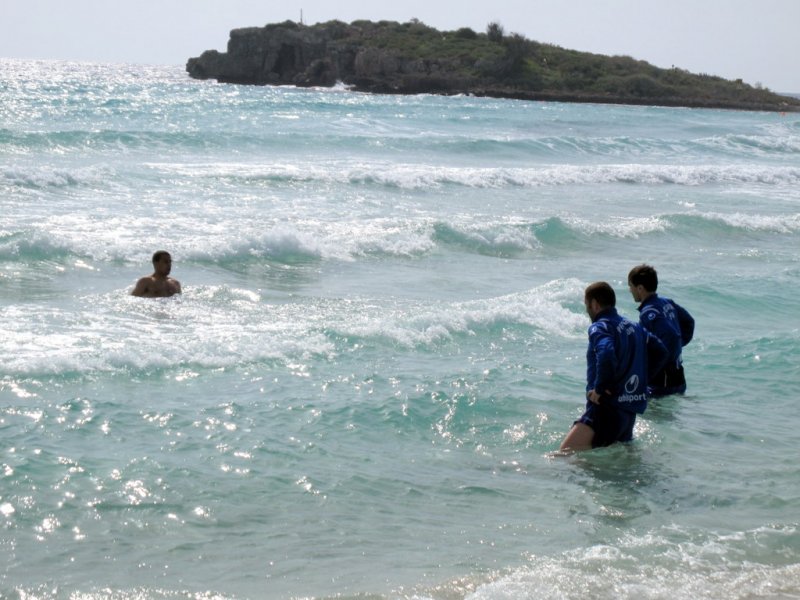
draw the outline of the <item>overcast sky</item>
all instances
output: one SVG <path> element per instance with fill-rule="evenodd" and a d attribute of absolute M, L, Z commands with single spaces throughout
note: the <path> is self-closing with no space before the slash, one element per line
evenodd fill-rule
<path fill-rule="evenodd" d="M 498 21 L 508 33 L 519 33 L 530 39 L 582 51 L 633 56 L 661 67 L 680 67 L 696 73 L 705 73 L 762 85 L 779 92 L 800 93 L 800 0 L 355 0 L 0 0 L 0 57 L 62 59 L 86 61 L 184 65 L 187 59 L 210 49 L 225 50 L 230 29 L 300 19 L 309 24 L 336 19 L 348 22 L 358 19 L 405 21 L 415 18 L 439 29 L 451 30 L 466 26 L 482 33 L 489 22 Z"/>

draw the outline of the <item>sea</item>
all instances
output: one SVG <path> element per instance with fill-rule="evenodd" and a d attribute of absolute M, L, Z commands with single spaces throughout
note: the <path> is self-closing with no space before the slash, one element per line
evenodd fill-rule
<path fill-rule="evenodd" d="M 462 96 L 363 94 L 345 88 L 248 87 L 189 79 L 182 67 L 1 59 L 0 64 L 0 598 L 19 600 L 173 600 L 344 599 L 374 600 L 645 599 L 800 599 L 800 114 L 523 101 Z M 587 327 L 582 291 L 594 280 L 615 287 L 619 312 L 636 321 L 639 313 L 626 285 L 628 270 L 643 262 L 657 267 L 660 294 L 672 298 L 694 315 L 697 332 L 683 352 L 688 393 L 653 401 L 636 425 L 634 442 L 564 457 L 554 451 L 584 407 Z M 183 294 L 158 300 L 130 296 L 135 281 L 152 272 L 151 255 L 169 250 Z"/>

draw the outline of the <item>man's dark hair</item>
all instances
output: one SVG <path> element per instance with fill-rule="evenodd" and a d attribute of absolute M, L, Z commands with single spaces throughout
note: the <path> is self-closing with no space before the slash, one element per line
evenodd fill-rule
<path fill-rule="evenodd" d="M 628 277 L 628 283 L 634 285 L 634 286 L 641 285 L 649 292 L 656 292 L 658 285 L 658 279 L 656 270 L 652 266 L 645 264 L 641 264 L 630 270 Z"/>
<path fill-rule="evenodd" d="M 164 257 L 171 257 L 169 252 L 162 250 L 158 250 L 160 251 L 155 252 L 152 257 L 152 263 L 154 264 L 158 262 Z"/>
<path fill-rule="evenodd" d="M 585 291 L 585 300 L 588 301 L 595 300 L 604 308 L 608 308 L 615 307 L 616 303 L 616 296 L 612 287 L 607 282 L 596 282 L 589 285 Z"/>

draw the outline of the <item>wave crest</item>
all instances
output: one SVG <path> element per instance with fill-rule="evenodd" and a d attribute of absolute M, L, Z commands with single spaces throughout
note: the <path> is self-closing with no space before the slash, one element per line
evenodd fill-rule
<path fill-rule="evenodd" d="M 786 166 L 617 164 L 597 165 L 544 165 L 520 168 L 504 167 L 460 167 L 388 162 L 343 163 L 335 161 L 309 163 L 291 162 L 264 164 L 209 163 L 197 164 L 168 164 L 150 163 L 151 168 L 183 177 L 225 179 L 239 184 L 316 182 L 325 184 L 376 185 L 383 187 L 415 190 L 436 189 L 446 186 L 493 189 L 516 187 L 534 188 L 548 186 L 615 184 L 699 186 L 709 184 L 741 183 L 775 185 L 792 185 L 800 183 L 800 167 Z"/>

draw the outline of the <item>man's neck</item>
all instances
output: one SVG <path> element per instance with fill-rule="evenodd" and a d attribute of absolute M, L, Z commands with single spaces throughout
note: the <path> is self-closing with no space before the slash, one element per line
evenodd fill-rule
<path fill-rule="evenodd" d="M 645 292 L 645 294 L 642 298 L 639 304 L 643 304 L 648 300 L 657 295 L 655 291 L 652 292 Z"/>

